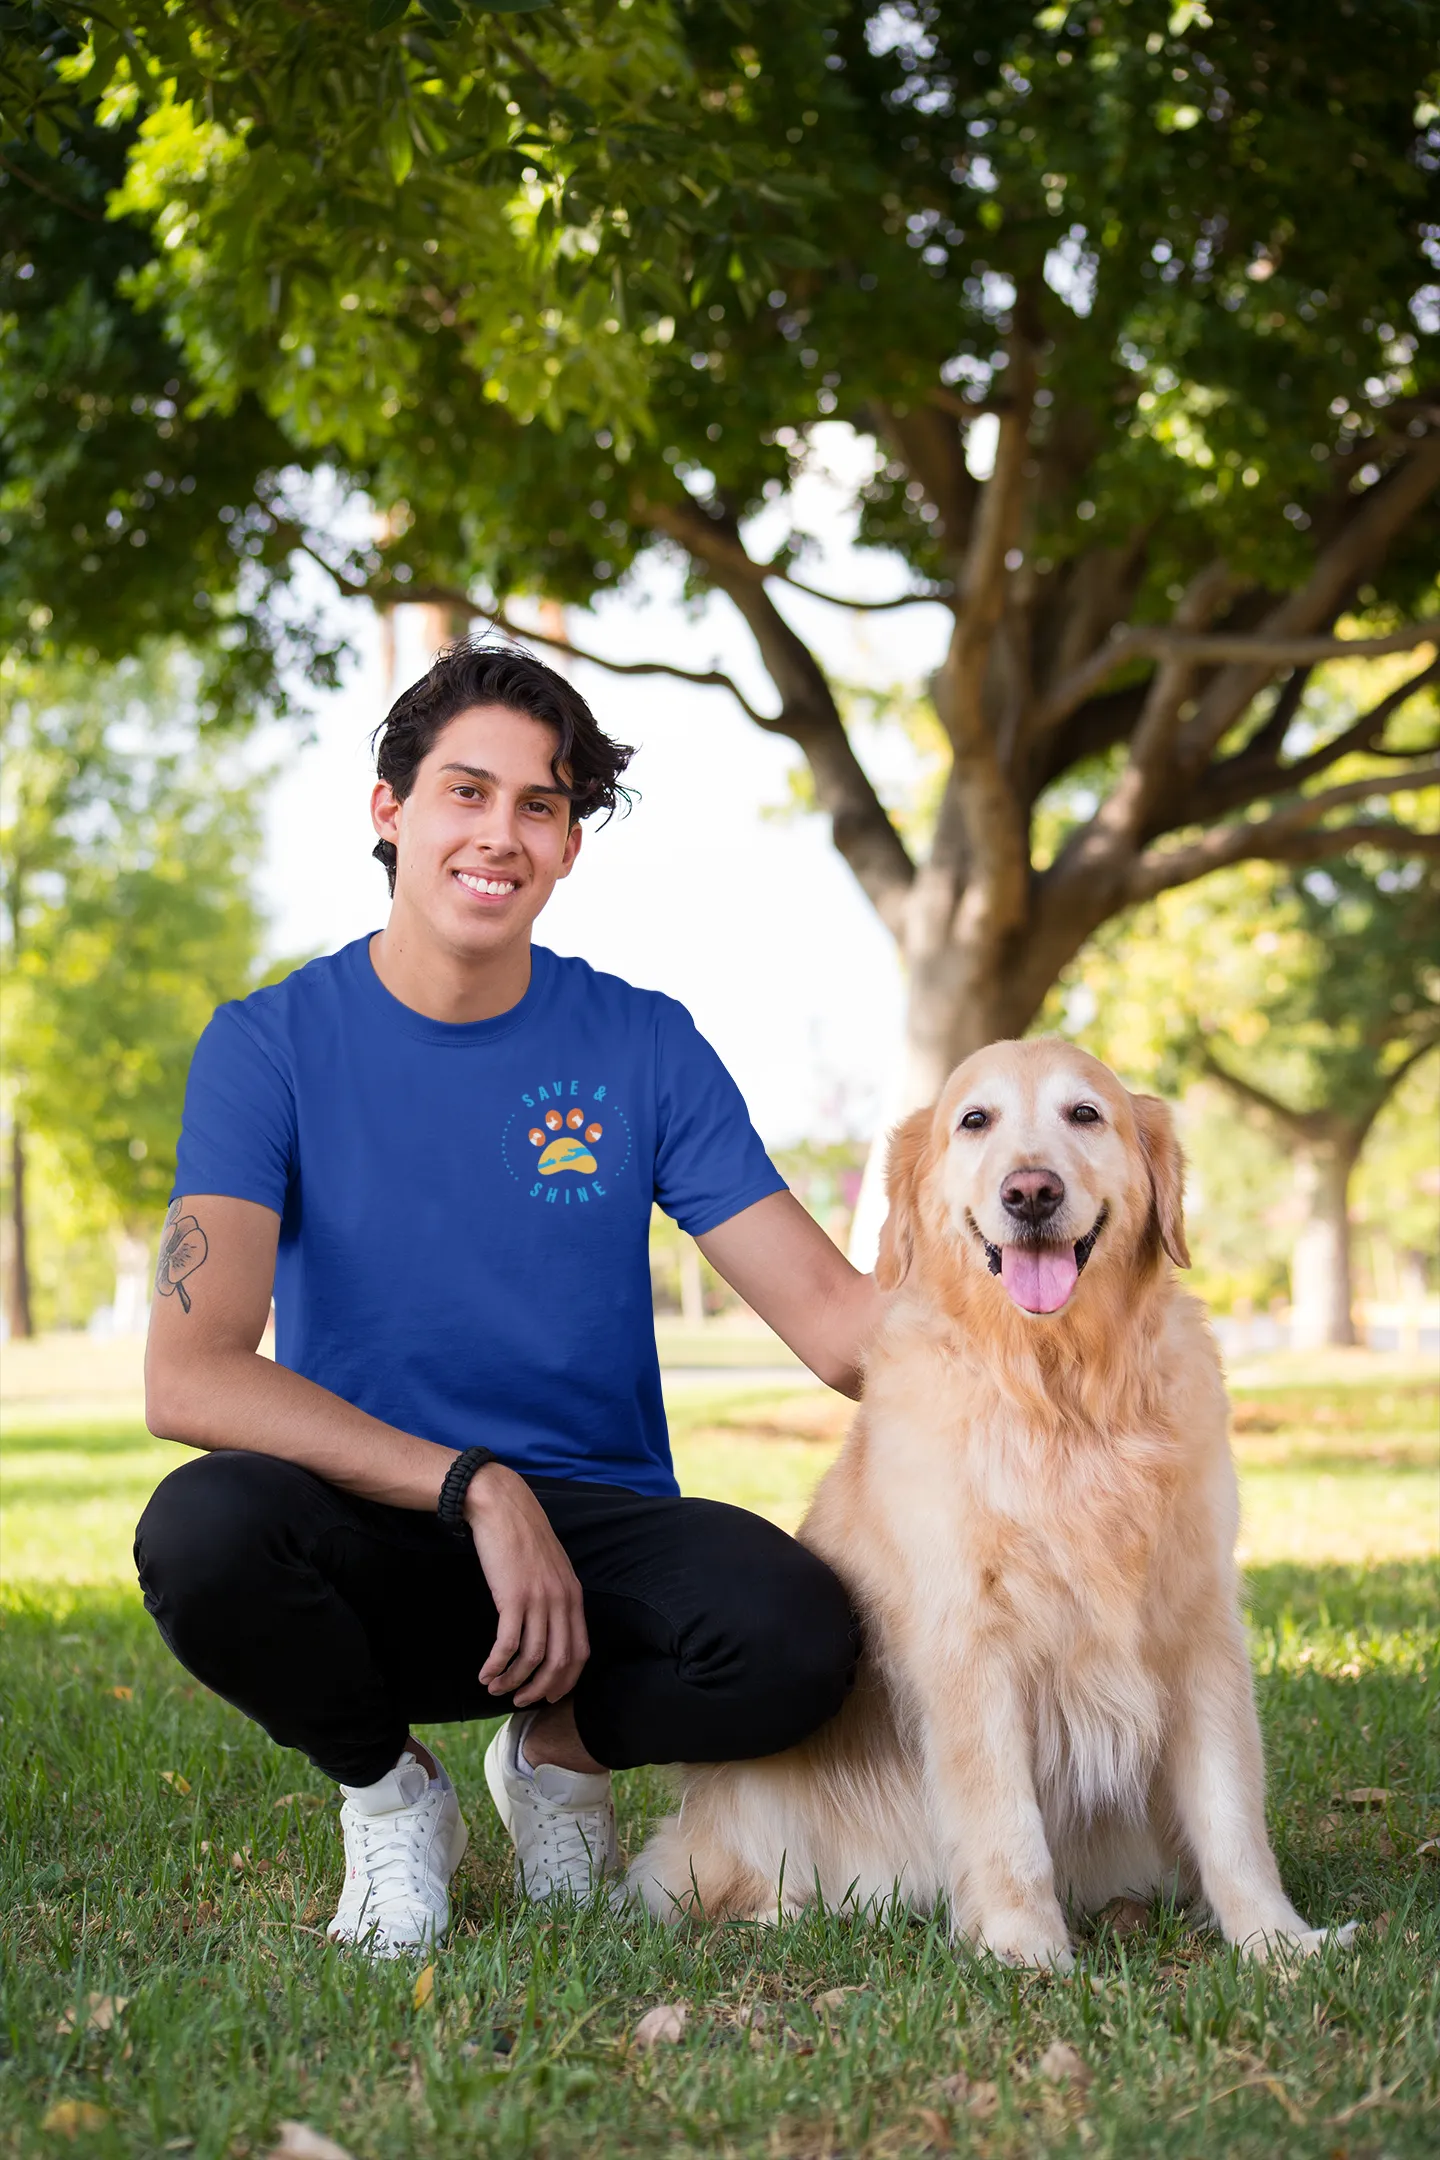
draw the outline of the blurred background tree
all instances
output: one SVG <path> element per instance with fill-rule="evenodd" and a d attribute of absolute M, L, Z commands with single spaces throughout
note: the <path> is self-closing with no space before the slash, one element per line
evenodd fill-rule
<path fill-rule="evenodd" d="M 1207 1265 L 1220 1279 L 1220 1303 L 1257 1302 L 1290 1286 L 1294 1348 L 1355 1342 L 1352 1230 L 1359 1162 L 1380 1115 L 1411 1079 L 1390 1121 L 1389 1154 L 1434 1156 L 1437 1061 L 1417 1070 L 1440 1039 L 1440 878 L 1432 861 L 1356 853 L 1294 874 L 1256 864 L 1186 894 L 1169 895 L 1092 945 L 1052 1000 L 1048 1017 L 1136 1081 L 1187 1094 L 1195 1203 L 1204 1211 Z M 1440 1254 L 1440 1216 L 1416 1161 L 1408 1190 L 1397 1196 L 1393 1162 L 1384 1204 L 1371 1212 L 1370 1241 L 1386 1250 L 1368 1255 L 1371 1290 L 1422 1292 Z"/>
<path fill-rule="evenodd" d="M 1284 951 L 1254 992 L 1319 1057 L 1305 865 L 1348 862 L 1373 896 L 1434 852 L 1435 745 L 1440 129 L 1432 0 L 1340 0 L 1243 19 L 1185 0 L 1103 0 L 1041 9 L 973 0 L 572 1 L 564 10 L 468 0 L 215 0 L 202 14 L 158 0 L 119 0 L 104 19 L 56 0 L 6 9 L 0 115 L 0 638 L 18 667 L 95 669 L 178 637 L 195 657 L 194 721 L 211 730 L 303 702 L 343 657 L 314 604 L 317 578 L 382 610 L 420 600 L 457 627 L 523 596 L 582 606 L 658 556 L 733 603 L 772 690 L 756 700 L 718 670 L 634 658 L 621 667 L 717 687 L 803 754 L 797 801 L 817 811 L 902 955 L 910 992 L 905 1095 L 918 1098 L 973 1043 L 1032 1025 L 1056 982 L 1083 987 L 1138 906 L 1151 933 L 1184 944 L 1192 884 L 1220 942 L 1245 928 L 1247 893 L 1281 911 Z M 868 734 L 826 651 L 832 609 L 939 609 L 949 645 L 937 675 L 900 696 L 928 771 L 905 804 L 872 777 Z M 852 430 L 843 519 L 877 564 L 864 595 L 819 591 L 799 494 L 837 423 Z M 1327 1097 L 1318 1063 L 1282 1073 L 1257 1054 L 1235 1075 L 1309 1117 Z M 1210 1186 L 1279 1176 L 1271 1141 L 1247 1126 Z M 95 1160 L 144 1162 L 119 1131 L 96 1135 Z"/>
<path fill-rule="evenodd" d="M 3 663 L 0 672 L 0 971 L 5 1020 L 8 1220 L 7 1309 L 11 1334 L 22 1336 L 59 1318 L 84 1317 L 51 1266 L 37 1307 L 30 1237 L 36 1171 L 57 1187 L 40 1206 L 47 1221 L 68 1223 L 71 1260 L 86 1271 L 86 1294 L 93 1306 L 98 1244 L 110 1247 L 110 1277 L 132 1301 L 145 1274 L 144 1245 L 169 1197 L 186 1072 L 193 1043 L 217 1002 L 246 993 L 257 982 L 264 927 L 251 888 L 261 838 L 257 799 L 264 783 L 207 740 L 194 715 L 194 667 L 158 651 L 147 661 L 100 671 Z"/>
<path fill-rule="evenodd" d="M 39 11 L 16 78 L 10 184 L 64 194 L 71 120 L 126 136 L 125 176 L 110 209 L 148 252 L 120 282 L 125 300 L 154 306 L 207 407 L 241 415 L 253 395 L 305 463 L 327 462 L 379 515 L 354 547 L 296 491 L 254 480 L 256 562 L 322 561 L 341 592 L 496 616 L 515 592 L 583 604 L 657 550 L 736 605 L 774 692 L 750 717 L 797 744 L 837 846 L 899 946 L 909 983 L 907 1095 L 920 1100 L 976 1042 L 1025 1029 L 1088 935 L 1128 907 L 1238 860 L 1314 861 L 1395 830 L 1387 798 L 1440 767 L 1373 757 L 1409 694 L 1403 685 L 1316 735 L 1308 679 L 1358 610 L 1381 648 L 1418 650 L 1436 603 L 1435 233 L 1440 160 L 1433 8 L 1343 0 L 1246 19 L 1148 0 L 1025 8 L 975 0 L 774 0 L 767 6 L 592 0 L 523 12 L 470 0 L 354 11 L 327 0 L 218 0 L 204 15 L 128 0 L 105 23 L 59 1 Z M 933 835 L 912 850 L 858 756 L 822 648 L 797 627 L 808 539 L 793 500 L 817 423 L 835 417 L 870 445 L 849 490 L 855 537 L 906 574 L 889 604 L 945 608 L 949 650 L 930 687 L 948 753 Z M 1075 813 L 1048 853 L 1035 845 L 1057 799 Z M 17 541 L 49 527 L 40 485 Z M 731 689 L 723 675 L 628 662 Z"/>
<path fill-rule="evenodd" d="M 1250 1051 L 1201 1010 L 1202 1067 L 1265 1126 L 1292 1161 L 1300 1216 L 1291 1261 L 1292 1348 L 1355 1343 L 1350 1225 L 1351 1188 L 1360 1155 L 1378 1116 L 1412 1069 L 1440 1040 L 1440 874 L 1420 861 L 1392 865 L 1358 851 L 1354 857 L 1315 868 L 1281 884 L 1278 913 L 1293 906 L 1300 951 L 1252 1015 L 1256 1040 Z"/>

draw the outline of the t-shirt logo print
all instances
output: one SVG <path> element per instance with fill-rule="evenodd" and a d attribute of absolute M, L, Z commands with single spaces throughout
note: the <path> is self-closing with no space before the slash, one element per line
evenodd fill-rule
<path fill-rule="evenodd" d="M 604 1126 L 592 1115 L 575 1106 L 563 1115 L 557 1108 L 547 1111 L 541 1124 L 531 1127 L 527 1136 L 531 1146 L 542 1150 L 536 1166 L 540 1175 L 547 1177 L 570 1171 L 587 1177 L 597 1172 L 599 1166 L 593 1150 L 603 1137 Z"/>

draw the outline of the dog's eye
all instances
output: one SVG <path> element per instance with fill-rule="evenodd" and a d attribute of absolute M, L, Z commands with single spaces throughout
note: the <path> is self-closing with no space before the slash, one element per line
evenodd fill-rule
<path fill-rule="evenodd" d="M 1101 1120 L 1101 1114 L 1095 1106 L 1089 1103 L 1081 1103 L 1074 1106 L 1070 1114 L 1073 1123 L 1085 1125 L 1098 1124 Z"/>
<path fill-rule="evenodd" d="M 970 1131 L 978 1131 L 984 1129 L 990 1121 L 988 1113 L 981 1109 L 973 1109 L 966 1112 L 959 1121 L 959 1128 Z"/>

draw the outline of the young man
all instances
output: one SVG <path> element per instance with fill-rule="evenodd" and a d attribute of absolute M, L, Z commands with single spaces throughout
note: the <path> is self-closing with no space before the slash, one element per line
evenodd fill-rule
<path fill-rule="evenodd" d="M 512 1712 L 486 1757 L 486 1776 L 530 1896 L 587 1895 L 616 1864 L 610 1771 L 646 1762 L 754 1757 L 790 1746 L 838 1708 L 853 1670 L 852 1614 L 836 1578 L 787 1536 L 738 1508 L 679 1498 L 669 1454 L 651 1312 L 647 1225 L 657 1201 L 822 1379 L 852 1395 L 877 1298 L 786 1190 L 751 1128 L 739 1091 L 679 1005 L 531 945 L 531 925 L 579 855 L 584 816 L 614 805 L 627 759 L 565 680 L 521 651 L 460 645 L 396 703 L 380 734 L 372 815 L 394 900 L 386 928 L 217 1013 L 196 1047 L 146 1357 L 150 1430 L 206 1451 L 162 1482 L 137 1528 L 136 1559 L 148 1610 L 188 1670 L 340 1784 L 348 1876 L 330 1934 L 393 1955 L 437 1937 L 449 1922 L 448 1882 L 468 1839 L 448 1777 L 410 1727 Z M 257 1354 L 274 1289 L 276 1361 Z"/>

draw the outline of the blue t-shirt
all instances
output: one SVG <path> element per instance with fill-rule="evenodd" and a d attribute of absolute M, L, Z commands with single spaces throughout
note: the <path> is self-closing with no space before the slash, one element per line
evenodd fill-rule
<path fill-rule="evenodd" d="M 697 1237 L 783 1186 L 751 1124 L 739 1090 L 682 1005 L 536 947 L 527 994 L 510 1012 L 468 1025 L 434 1021 L 393 998 L 374 973 L 366 937 L 215 1013 L 197 1046 L 188 1078 L 175 1193 L 238 1196 L 281 1215 L 275 1286 L 277 1360 L 389 1424 L 456 1449 L 483 1444 L 520 1472 L 667 1494 L 675 1492 L 653 1326 L 648 1236 L 653 1201 Z"/>

